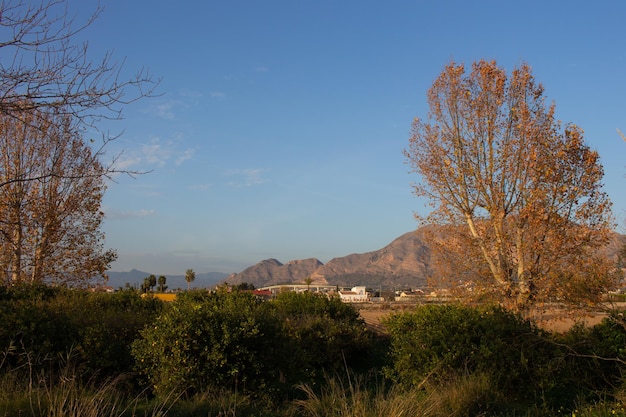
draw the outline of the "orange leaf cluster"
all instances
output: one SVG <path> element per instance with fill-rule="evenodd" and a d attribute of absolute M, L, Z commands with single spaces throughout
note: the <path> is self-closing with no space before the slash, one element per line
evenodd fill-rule
<path fill-rule="evenodd" d="M 33 110 L 23 112 L 20 119 L 6 115 L 0 115 L 0 242 L 0 280 L 4 283 L 31 282 L 83 282 L 103 273 L 115 258 L 114 252 L 104 250 L 103 245 L 104 236 L 100 229 L 104 214 L 100 209 L 102 197 L 106 187 L 103 178 L 104 169 L 91 149 L 84 141 L 73 123 L 74 119 L 63 112 Z"/>
<path fill-rule="evenodd" d="M 496 293 L 518 305 L 559 296 L 577 300 L 585 287 L 588 298 L 595 298 L 612 283 L 611 266 L 596 256 L 597 249 L 606 243 L 608 234 L 612 228 L 611 202 L 602 189 L 603 170 L 598 155 L 584 143 L 582 130 L 575 125 L 568 125 L 563 129 L 554 116 L 555 105 L 546 106 L 541 85 L 535 82 L 530 66 L 523 64 L 508 74 L 494 62 L 482 60 L 473 64 L 469 72 L 464 65 L 452 62 L 445 67 L 428 92 L 429 114 L 425 120 L 415 119 L 408 148 L 405 152 L 408 162 L 422 180 L 414 186 L 416 195 L 428 197 L 434 209 L 421 221 L 447 224 L 456 227 L 454 243 L 439 236 L 438 245 L 447 275 L 480 293 Z M 567 293 L 566 288 L 576 288 L 576 295 Z"/>

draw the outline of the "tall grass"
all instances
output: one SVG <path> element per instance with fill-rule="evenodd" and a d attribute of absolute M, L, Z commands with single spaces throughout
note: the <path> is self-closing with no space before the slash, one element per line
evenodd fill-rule
<path fill-rule="evenodd" d="M 40 373 L 35 377 L 28 372 L 4 371 L 0 376 L 0 417 L 147 417 L 194 417 L 199 416 L 216 417 L 277 416 L 274 412 L 263 410 L 248 397 L 228 392 L 206 392 L 183 398 L 183 392 L 172 392 L 162 397 L 153 397 L 144 392 L 137 394 L 127 392 L 128 384 L 124 376 L 101 380 L 96 376 L 89 378 L 69 366 L 55 375 Z"/>
<path fill-rule="evenodd" d="M 69 367 L 58 373 L 50 374 L 40 373 L 34 376 L 27 373 L 11 372 L 4 372 L 0 378 L 0 416 L 5 417 L 13 416 L 34 417 L 102 417 L 165 416 L 174 403 L 179 399 L 174 395 L 159 401 L 148 401 L 145 395 L 133 396 L 123 390 L 126 386 L 124 377 L 120 376 L 102 381 L 94 377 L 86 380 L 83 375 Z"/>
<path fill-rule="evenodd" d="M 327 378 L 326 383 L 319 391 L 308 385 L 299 386 L 306 398 L 295 402 L 298 412 L 307 417 L 377 417 L 400 416 L 449 417 L 479 416 L 486 412 L 498 396 L 487 375 L 460 377 L 444 385 L 422 389 L 404 389 L 397 385 L 386 388 L 377 384 L 372 387 L 363 378 Z"/>
<path fill-rule="evenodd" d="M 128 382 L 121 377 L 101 381 L 96 378 L 86 378 L 69 367 L 53 376 L 40 373 L 35 378 L 27 373 L 5 372 L 0 377 L 0 417 L 140 417 L 253 417 L 297 416 L 302 417 L 402 417 L 406 416 L 439 417 L 497 416 L 534 417 L 550 415 L 585 417 L 626 416 L 622 397 L 592 404 L 582 402 L 576 410 L 548 410 L 528 404 L 517 409 L 510 405 L 487 374 L 463 375 L 435 385 L 424 384 L 422 388 L 403 389 L 399 384 L 386 385 L 386 382 L 360 376 L 328 377 L 321 386 L 301 385 L 302 398 L 291 403 L 277 404 L 273 410 L 266 409 L 249 397 L 230 392 L 207 392 L 184 398 L 177 392 L 162 398 L 154 398 L 142 393 L 138 395 L 125 391 Z"/>

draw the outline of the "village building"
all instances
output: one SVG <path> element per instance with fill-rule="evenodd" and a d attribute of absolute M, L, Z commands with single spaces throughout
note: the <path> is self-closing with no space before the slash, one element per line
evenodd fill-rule
<path fill-rule="evenodd" d="M 344 291 L 339 291 L 340 299 L 344 302 L 350 303 L 354 303 L 367 302 L 369 299 L 369 295 L 367 291 L 365 286 L 357 286 L 348 291 L 342 290 Z"/>

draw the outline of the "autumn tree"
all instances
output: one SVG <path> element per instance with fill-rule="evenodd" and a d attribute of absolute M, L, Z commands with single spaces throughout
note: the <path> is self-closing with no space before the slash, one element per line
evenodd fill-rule
<path fill-rule="evenodd" d="M 595 301 L 611 282 L 610 265 L 598 255 L 598 249 L 604 245 L 612 228 L 611 203 L 602 189 L 603 170 L 598 153 L 585 145 L 582 129 L 573 124 L 562 125 L 555 117 L 555 104 L 546 105 L 543 87 L 535 81 L 530 66 L 523 64 L 509 74 L 495 63 L 482 60 L 473 64 L 469 72 L 464 65 L 452 62 L 445 67 L 428 92 L 429 113 L 425 119 L 415 118 L 405 157 L 420 179 L 414 186 L 415 195 L 427 198 L 433 208 L 429 214 L 417 217 L 423 222 L 446 225 L 446 230 L 432 233 L 431 238 L 449 277 L 478 294 L 492 294 L 520 307 L 531 302 L 556 297 L 572 302 Z"/>
<path fill-rule="evenodd" d="M 101 230 L 104 214 L 100 209 L 101 201 L 106 187 L 103 173 L 105 169 L 94 156 L 93 152 L 73 126 L 73 117 L 62 112 L 32 108 L 22 113 L 20 119 L 0 113 L 0 184 L 0 255 L 1 279 L 3 283 L 84 282 L 105 272 L 116 257 L 115 252 L 103 248 L 104 235 Z"/>
<path fill-rule="evenodd" d="M 0 191 L 2 198 L 0 205 L 0 262 L 2 282 L 78 281 L 104 272 L 115 258 L 115 252 L 103 250 L 103 235 L 100 228 L 103 217 L 100 206 L 105 187 L 104 180 L 117 172 L 136 173 L 117 169 L 115 156 L 104 163 L 105 149 L 117 136 L 102 132 L 98 123 L 104 119 L 121 119 L 124 105 L 152 94 L 157 83 L 144 69 L 128 77 L 124 75 L 122 62 L 116 62 L 108 52 L 98 61 L 92 60 L 88 50 L 88 43 L 80 40 L 103 10 L 98 6 L 91 16 L 81 21 L 73 18 L 70 0 L 43 0 L 39 2 L 10 0 L 0 3 L 0 52 L 3 58 L 0 67 L 0 169 Z M 87 128 L 92 132 L 101 132 L 101 139 L 82 140 Z"/>
<path fill-rule="evenodd" d="M 195 272 L 191 269 L 187 269 L 185 273 L 185 279 L 187 283 L 188 287 L 188 291 L 190 288 L 190 284 L 194 281 L 195 281 L 196 276 Z"/>

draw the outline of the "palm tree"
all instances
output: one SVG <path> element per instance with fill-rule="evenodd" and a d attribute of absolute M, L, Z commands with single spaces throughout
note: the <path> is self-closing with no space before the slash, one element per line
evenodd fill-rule
<path fill-rule="evenodd" d="M 310 286 L 312 282 L 313 281 L 311 277 L 306 277 L 304 281 L 307 286 L 307 292 L 309 292 L 310 288 Z"/>
<path fill-rule="evenodd" d="M 155 275 L 150 275 L 148 278 L 148 285 L 150 289 L 150 290 L 154 290 L 154 288 L 157 284 L 157 279 Z"/>
<path fill-rule="evenodd" d="M 190 283 L 194 281 L 195 279 L 195 272 L 191 269 L 187 269 L 185 273 L 185 279 L 187 283 L 188 287 L 188 291 L 190 288 Z"/>
<path fill-rule="evenodd" d="M 141 285 L 141 290 L 143 293 L 147 293 L 149 291 L 150 287 L 150 282 L 149 277 L 145 277 L 143 282 Z"/>
<path fill-rule="evenodd" d="M 162 275 L 158 277 L 159 292 L 163 292 L 167 289 L 166 282 L 167 278 L 163 275 Z"/>

